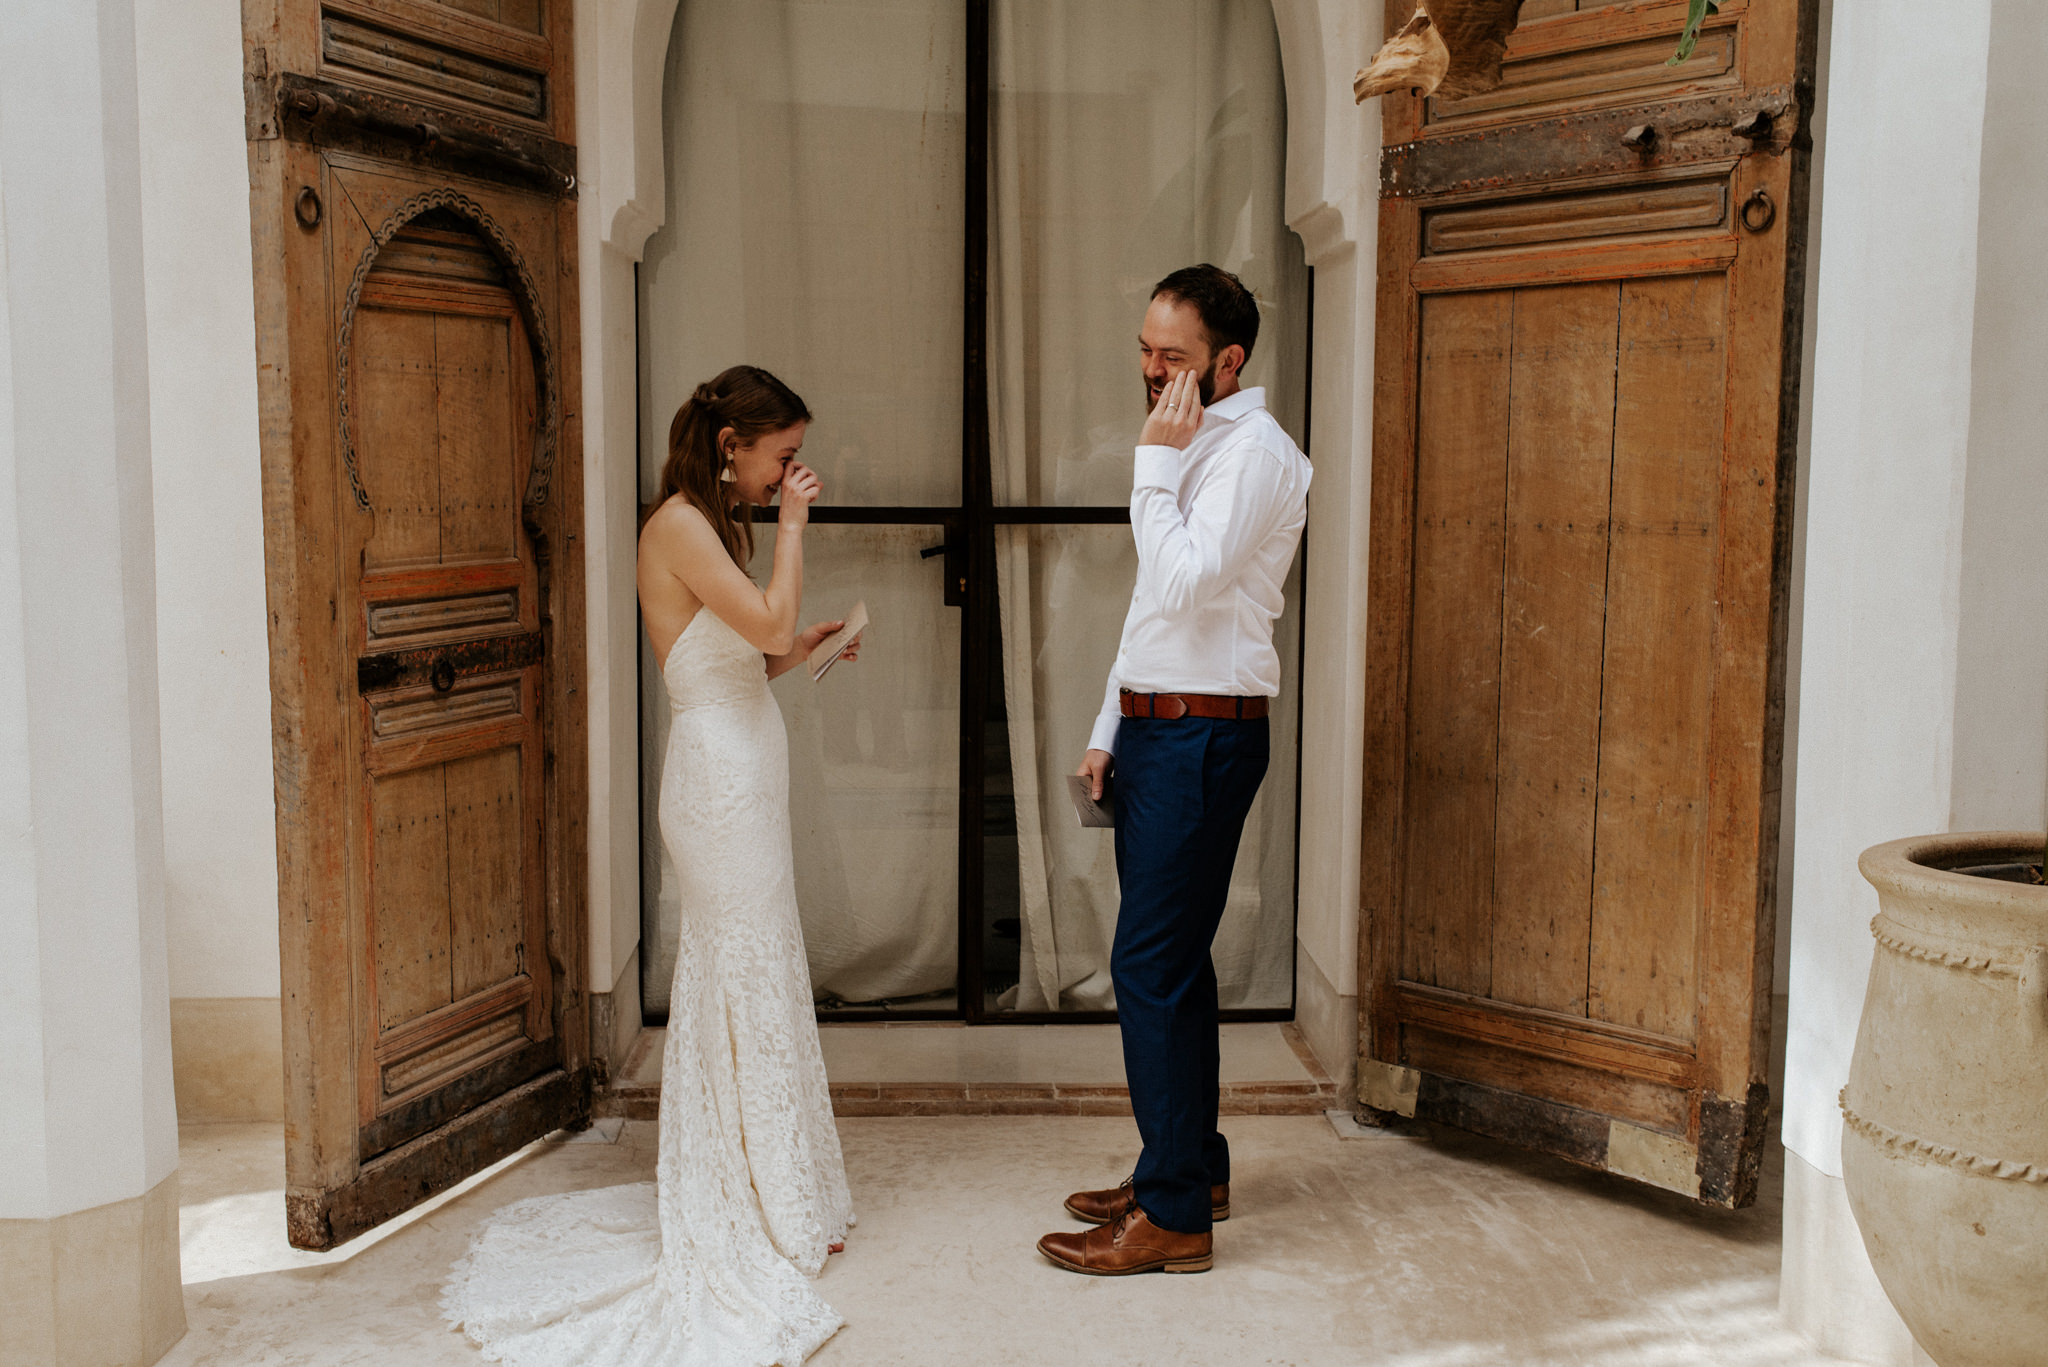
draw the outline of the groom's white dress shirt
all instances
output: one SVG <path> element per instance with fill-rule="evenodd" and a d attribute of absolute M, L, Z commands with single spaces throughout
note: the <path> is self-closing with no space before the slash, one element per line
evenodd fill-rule
<path fill-rule="evenodd" d="M 1146 444 L 1137 447 L 1130 515 L 1139 563 L 1132 600 L 1089 748 L 1113 752 L 1120 718 L 1119 690 L 1270 697 L 1280 692 L 1280 662 L 1272 640 L 1274 622 L 1284 608 L 1282 587 L 1304 527 L 1312 466 L 1266 408 L 1263 387 L 1241 390 L 1207 408 L 1198 432 L 1186 450 Z"/>

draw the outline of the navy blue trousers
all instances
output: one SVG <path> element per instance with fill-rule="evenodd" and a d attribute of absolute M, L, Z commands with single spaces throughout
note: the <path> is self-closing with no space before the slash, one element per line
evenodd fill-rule
<path fill-rule="evenodd" d="M 1137 1202 L 1155 1224 L 1188 1234 L 1211 1229 L 1210 1185 L 1229 1181 L 1229 1148 L 1218 1130 L 1219 1054 L 1217 983 L 1211 955 L 1246 817 L 1269 764 L 1268 720 L 1125 719 L 1119 725 L 1115 762 L 1116 854 L 1122 895 L 1111 964 L 1128 1084 L 1143 1147 L 1133 1182 Z"/>

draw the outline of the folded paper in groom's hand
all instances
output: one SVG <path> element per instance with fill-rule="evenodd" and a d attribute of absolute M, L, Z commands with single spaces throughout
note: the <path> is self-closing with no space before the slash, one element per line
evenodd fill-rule
<path fill-rule="evenodd" d="M 856 643 L 870 620 L 863 600 L 857 602 L 842 628 L 820 642 L 806 658 L 814 682 L 818 681 L 845 652 L 850 647 Z"/>
<path fill-rule="evenodd" d="M 1110 828 L 1116 826 L 1111 779 L 1105 777 L 1102 798 L 1098 801 L 1092 797 L 1092 781 L 1087 775 L 1068 775 L 1070 794 L 1082 828 Z"/>

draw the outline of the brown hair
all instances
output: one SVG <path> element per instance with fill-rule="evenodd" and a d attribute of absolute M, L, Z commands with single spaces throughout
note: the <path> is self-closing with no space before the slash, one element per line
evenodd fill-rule
<path fill-rule="evenodd" d="M 678 494 L 707 517 L 734 561 L 744 569 L 753 556 L 750 509 L 729 507 L 721 476 L 727 460 L 718 443 L 719 433 L 728 427 L 744 445 L 813 417 L 801 398 L 771 373 L 754 366 L 740 365 L 729 368 L 696 388 L 675 414 L 668 435 L 668 456 L 662 471 L 657 506 Z"/>
<path fill-rule="evenodd" d="M 1207 262 L 1173 271 L 1154 287 L 1152 298 L 1164 297 L 1192 306 L 1200 317 L 1212 353 L 1219 353 L 1232 344 L 1242 347 L 1247 364 L 1257 339 L 1260 321 L 1256 299 L 1238 276 Z"/>

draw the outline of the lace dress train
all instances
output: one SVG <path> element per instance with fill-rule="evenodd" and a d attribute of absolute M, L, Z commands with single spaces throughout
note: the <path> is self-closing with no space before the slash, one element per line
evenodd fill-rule
<path fill-rule="evenodd" d="M 444 1289 L 443 1311 L 495 1360 L 517 1367 L 797 1367 L 843 1323 L 810 1282 L 853 1221 L 819 1046 L 795 897 L 789 816 L 787 737 L 758 652 L 708 610 L 697 612 L 663 668 L 673 715 L 660 796 L 660 823 L 681 887 L 680 939 L 663 1064 L 656 1182 L 534 1198 L 509 1205 L 489 1218 Z"/>

